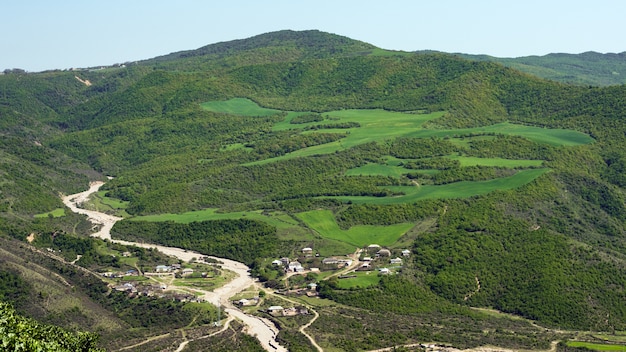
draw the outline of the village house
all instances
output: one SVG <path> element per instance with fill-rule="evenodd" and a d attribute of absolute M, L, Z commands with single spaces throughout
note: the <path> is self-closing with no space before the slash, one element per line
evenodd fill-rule
<path fill-rule="evenodd" d="M 259 298 L 257 297 L 255 297 L 251 299 L 245 299 L 245 298 L 238 300 L 233 301 L 233 304 L 241 307 L 246 306 L 253 306 L 257 304 L 258 304 Z"/>
<path fill-rule="evenodd" d="M 194 270 L 190 268 L 186 268 L 182 270 L 182 276 L 189 276 L 193 274 Z"/>
<path fill-rule="evenodd" d="M 291 261 L 288 265 L 287 270 L 291 272 L 303 272 L 304 270 L 300 262 L 296 261 L 292 262 Z"/>
<path fill-rule="evenodd" d="M 395 258 L 390 259 L 390 264 L 395 265 L 402 265 L 403 262 L 401 258 L 397 257 Z"/>
<path fill-rule="evenodd" d="M 281 306 L 270 306 L 267 311 L 268 311 L 269 314 L 274 316 L 281 315 L 282 315 L 284 308 Z"/>
<path fill-rule="evenodd" d="M 322 263 L 325 265 L 337 265 L 339 263 L 338 258 L 333 257 L 323 258 Z"/>
<path fill-rule="evenodd" d="M 287 267 L 289 265 L 290 261 L 290 259 L 286 257 L 284 257 L 280 259 L 281 262 L 284 267 Z"/>
<path fill-rule="evenodd" d="M 386 268 L 383 268 L 379 269 L 379 274 L 382 275 L 387 275 L 391 273 L 390 269 Z"/>
<path fill-rule="evenodd" d="M 411 251 L 407 249 L 406 249 L 402 251 L 402 255 L 406 257 L 408 257 L 411 253 Z"/>
<path fill-rule="evenodd" d="M 274 260 L 273 262 L 272 260 L 272 265 L 278 266 L 282 265 L 282 264 L 281 260 Z"/>
<path fill-rule="evenodd" d="M 312 256 L 313 252 L 313 249 L 309 247 L 306 247 L 302 249 L 302 251 L 303 255 L 307 257 Z"/>
<path fill-rule="evenodd" d="M 383 256 L 387 256 L 388 258 L 391 254 L 390 250 L 386 249 L 382 249 L 377 252 L 377 256 L 381 257 Z"/>
<path fill-rule="evenodd" d="M 155 271 L 158 272 L 170 272 L 172 271 L 172 267 L 167 265 L 157 265 Z"/>
<path fill-rule="evenodd" d="M 338 265 L 347 267 L 353 264 L 353 260 L 349 259 L 338 259 Z"/>
<path fill-rule="evenodd" d="M 381 247 L 380 245 L 374 244 L 370 244 L 367 249 L 369 251 L 378 251 Z"/>

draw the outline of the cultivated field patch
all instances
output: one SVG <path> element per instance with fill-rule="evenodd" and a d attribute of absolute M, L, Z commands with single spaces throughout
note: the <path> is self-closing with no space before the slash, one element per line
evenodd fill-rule
<path fill-rule="evenodd" d="M 298 217 L 321 236 L 325 238 L 332 239 L 351 244 L 357 247 L 362 247 L 374 243 L 384 246 L 392 246 L 397 240 L 415 225 L 411 223 L 404 223 L 385 226 L 359 225 L 346 230 L 340 229 L 331 210 L 315 210 L 297 214 Z"/>
<path fill-rule="evenodd" d="M 549 170 L 548 168 L 543 168 L 539 169 L 532 169 L 520 171 L 511 176 L 485 181 L 464 181 L 441 185 L 389 186 L 384 188 L 397 192 L 402 192 L 404 195 L 389 197 L 357 196 L 344 196 L 328 197 L 356 203 L 381 204 L 395 204 L 415 202 L 424 199 L 431 199 L 436 198 L 440 199 L 463 198 L 467 198 L 473 196 L 486 194 L 498 190 L 505 190 L 517 188 L 530 182 Z"/>
<path fill-rule="evenodd" d="M 263 108 L 251 100 L 244 98 L 236 98 L 225 101 L 212 101 L 199 104 L 206 110 L 214 112 L 231 114 L 243 116 L 268 116 L 276 114 L 280 112 L 279 110 Z"/>

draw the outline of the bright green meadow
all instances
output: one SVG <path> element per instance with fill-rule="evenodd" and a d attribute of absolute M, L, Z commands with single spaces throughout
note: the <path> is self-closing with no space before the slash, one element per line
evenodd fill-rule
<path fill-rule="evenodd" d="M 411 223 L 404 223 L 385 226 L 380 226 L 364 225 L 354 226 L 347 230 L 340 229 L 331 211 L 329 210 L 315 210 L 297 214 L 297 217 L 303 221 L 312 229 L 324 238 L 332 239 L 348 243 L 358 247 L 363 247 L 373 243 L 385 246 L 392 246 L 397 240 L 415 225 Z"/>

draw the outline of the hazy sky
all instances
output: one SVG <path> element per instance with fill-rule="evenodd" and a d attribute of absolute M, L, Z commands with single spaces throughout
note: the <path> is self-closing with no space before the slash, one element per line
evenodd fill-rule
<path fill-rule="evenodd" d="M 286 29 L 299 30 L 316 29 L 364 41 L 385 49 L 412 51 L 425 49 L 509 57 L 546 54 L 553 52 L 580 53 L 585 51 L 612 52 L 626 52 L 626 1 L 620 0 L 541 0 L 508 1 L 484 0 L 387 0 L 382 1 L 354 0 L 276 0 L 123 0 L 3 0 L 0 4 L 0 70 L 7 68 L 20 68 L 30 71 L 106 65 L 144 59 L 219 42 L 245 38 L 268 32 Z"/>

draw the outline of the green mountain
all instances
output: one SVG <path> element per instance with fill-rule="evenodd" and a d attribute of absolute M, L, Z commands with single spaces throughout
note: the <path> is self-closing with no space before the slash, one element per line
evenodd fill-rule
<path fill-rule="evenodd" d="M 513 58 L 500 58 L 484 55 L 457 54 L 461 57 L 472 60 L 496 62 L 515 69 L 543 78 L 560 82 L 581 85 L 606 86 L 613 85 L 621 85 L 626 83 L 626 52 L 618 53 L 608 53 L 604 54 L 591 51 L 579 54 L 573 54 L 555 53 L 542 56 L 532 56 Z"/>
<path fill-rule="evenodd" d="M 271 261 L 276 258 L 300 256 L 302 247 L 312 247 L 322 257 L 348 254 L 374 243 L 387 247 L 394 257 L 406 248 L 412 253 L 391 276 L 351 284 L 337 278 L 319 281 L 320 295 L 336 303 L 316 306 L 320 315 L 308 331 L 327 348 L 352 351 L 439 340 L 462 348 L 488 344 L 517 348 L 548 348 L 550 341 L 571 338 L 576 331 L 626 331 L 626 270 L 625 142 L 626 86 L 595 87 L 558 83 L 529 75 L 494 62 L 470 60 L 452 54 L 391 52 L 348 38 L 316 31 L 281 31 L 99 70 L 57 71 L 33 74 L 14 72 L 0 76 L 0 195 L 0 235 L 24 240 L 31 232 L 44 236 L 59 232 L 82 240 L 87 231 L 73 215 L 54 217 L 50 212 L 63 207 L 58 196 L 87 188 L 88 181 L 115 177 L 104 186 L 108 199 L 125 208 L 128 218 L 115 224 L 114 236 L 176 246 L 246 262 L 260 279 L 275 288 L 285 284 Z M 292 349 L 314 350 L 292 322 L 278 319 L 282 341 Z M 322 265 L 320 259 L 300 258 L 308 266 Z M 381 313 L 398 324 L 380 325 Z"/>

